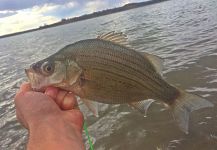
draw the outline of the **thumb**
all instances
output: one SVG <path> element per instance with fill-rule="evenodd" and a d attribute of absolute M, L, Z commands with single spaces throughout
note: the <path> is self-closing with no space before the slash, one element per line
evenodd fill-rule
<path fill-rule="evenodd" d="M 66 110 L 68 110 L 78 108 L 78 105 L 77 100 L 74 94 L 70 93 L 67 93 L 64 97 L 62 101 L 61 102 L 61 106 L 60 104 L 61 109 Z"/>

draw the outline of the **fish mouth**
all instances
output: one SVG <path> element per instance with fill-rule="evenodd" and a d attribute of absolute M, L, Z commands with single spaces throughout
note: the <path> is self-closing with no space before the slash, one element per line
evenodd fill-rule
<path fill-rule="evenodd" d="M 33 72 L 34 74 L 34 70 L 31 68 L 27 69 L 25 69 L 25 73 L 29 79 L 29 81 L 32 77 Z"/>
<path fill-rule="evenodd" d="M 31 68 L 27 69 L 25 69 L 25 72 L 28 78 L 30 83 L 33 90 L 34 91 L 40 92 L 44 92 L 46 88 L 47 87 L 43 86 L 43 82 L 45 78 L 44 76 L 38 74 Z"/>

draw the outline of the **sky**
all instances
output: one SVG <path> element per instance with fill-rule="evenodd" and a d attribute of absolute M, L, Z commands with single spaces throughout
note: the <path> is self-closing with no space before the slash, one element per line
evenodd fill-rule
<path fill-rule="evenodd" d="M 30 29 L 37 28 L 40 26 L 47 24 L 51 24 L 59 21 L 63 18 L 68 18 L 90 13 L 101 10 L 117 7 L 124 5 L 128 3 L 146 1 L 144 0 L 0 0 L 0 35 L 4 35 L 6 34 L 13 33 Z"/>

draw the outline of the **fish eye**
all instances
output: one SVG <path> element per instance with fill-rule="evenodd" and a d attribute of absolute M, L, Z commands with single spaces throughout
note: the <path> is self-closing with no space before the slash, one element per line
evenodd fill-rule
<path fill-rule="evenodd" d="M 54 65 L 52 63 L 46 62 L 42 64 L 41 69 L 43 74 L 46 75 L 51 75 L 53 73 L 54 69 Z"/>

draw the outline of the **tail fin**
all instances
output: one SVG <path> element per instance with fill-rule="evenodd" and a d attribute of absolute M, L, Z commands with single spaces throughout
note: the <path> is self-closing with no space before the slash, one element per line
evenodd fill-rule
<path fill-rule="evenodd" d="M 188 125 L 190 112 L 192 112 L 192 111 L 207 107 L 213 107 L 214 105 L 210 102 L 199 96 L 191 94 L 182 90 L 179 90 L 180 94 L 178 98 L 175 100 L 174 109 L 174 115 L 175 119 L 177 122 L 182 131 L 184 131 L 187 135 L 188 133 Z"/>

